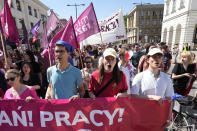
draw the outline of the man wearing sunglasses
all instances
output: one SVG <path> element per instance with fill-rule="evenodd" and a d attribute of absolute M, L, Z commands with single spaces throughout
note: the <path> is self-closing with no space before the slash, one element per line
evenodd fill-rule
<path fill-rule="evenodd" d="M 68 59 L 69 55 L 69 51 L 71 54 L 73 50 L 72 47 L 72 45 L 64 41 L 59 40 L 59 41 L 56 42 L 55 50 L 55 59 L 56 65 L 55 65 L 51 67 L 47 70 L 47 76 L 49 83 L 50 83 L 47 91 L 46 96 L 47 99 L 51 97 L 51 98 L 58 99 L 71 99 L 71 100 L 79 98 L 81 95 L 81 98 L 84 94 L 84 90 L 82 84 L 82 75 L 80 70 L 69 64 Z"/>

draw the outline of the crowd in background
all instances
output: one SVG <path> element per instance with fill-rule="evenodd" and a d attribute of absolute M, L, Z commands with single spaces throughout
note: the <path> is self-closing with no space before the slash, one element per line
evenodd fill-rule
<path fill-rule="evenodd" d="M 190 53 L 191 48 L 186 44 L 182 50 L 179 49 L 178 44 L 175 44 L 172 51 L 169 48 L 166 43 L 162 42 L 160 43 L 148 43 L 121 44 L 117 45 L 113 44 L 109 44 L 91 45 L 83 46 L 81 50 L 75 49 L 74 51 L 69 53 L 68 63 L 81 71 L 82 86 L 85 91 L 80 97 L 90 98 L 94 98 L 97 96 L 101 97 L 117 95 L 118 97 L 118 93 L 123 93 L 121 95 L 126 92 L 129 94 L 132 90 L 132 83 L 137 74 L 146 71 L 149 67 L 150 50 L 156 48 L 161 50 L 162 54 L 162 60 L 159 64 L 159 69 L 161 72 L 168 73 L 172 63 L 176 64 L 172 72 L 171 80 L 173 80 L 173 90 L 177 93 L 183 95 L 187 95 L 189 92 L 191 84 L 188 85 L 192 77 L 192 83 L 195 79 L 196 75 L 195 76 L 196 65 L 194 62 L 195 56 L 191 51 Z M 13 53 L 9 53 L 7 59 L 7 63 L 4 62 L 3 57 L 1 57 L 0 66 L 0 97 L 6 99 L 12 98 L 19 99 L 24 99 L 23 92 L 29 93 L 32 98 L 38 99 L 42 99 L 46 98 L 47 89 L 50 85 L 50 81 L 47 75 L 47 69 L 49 70 L 50 65 L 48 60 L 43 57 L 41 52 L 37 51 L 13 49 Z M 106 85 L 109 77 L 113 77 L 114 85 L 111 84 L 112 88 L 118 87 L 116 93 L 109 93 L 111 88 L 104 88 L 109 91 L 107 93 L 95 94 L 97 91 L 97 86 Z M 111 76 L 103 70 L 110 70 L 111 68 L 115 70 Z M 61 54 L 61 50 L 56 52 L 57 54 Z M 99 82 L 97 84 L 95 86 L 95 81 Z M 65 88 L 67 91 L 66 87 L 67 83 L 65 82 Z M 126 86 L 123 84 L 126 80 Z M 60 61 L 60 57 L 56 58 Z M 58 92 L 58 89 L 53 90 Z M 114 51 L 109 49 L 114 49 L 115 53 Z M 16 88 L 20 86 L 20 89 Z M 54 97 L 54 98 L 58 99 L 58 97 Z M 113 62 L 114 58 L 116 61 Z M 108 62 L 111 64 L 106 64 Z M 112 61 L 111 63 L 108 61 Z"/>

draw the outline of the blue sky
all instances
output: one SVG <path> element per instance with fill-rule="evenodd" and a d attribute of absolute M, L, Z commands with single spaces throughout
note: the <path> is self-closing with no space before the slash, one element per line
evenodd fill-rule
<path fill-rule="evenodd" d="M 76 17 L 76 13 L 75 8 L 74 6 L 65 6 L 68 4 L 85 4 L 85 6 L 81 6 L 77 7 L 78 16 L 83 12 L 90 3 L 90 2 L 94 2 L 93 3 L 97 17 L 98 20 L 101 20 L 106 18 L 110 16 L 121 8 L 122 8 L 123 12 L 124 15 L 130 12 L 131 10 L 135 5 L 132 4 L 135 3 L 146 3 L 159 4 L 164 3 L 164 0 L 39 0 L 42 2 L 50 8 L 54 10 L 54 12 L 58 14 L 59 16 L 59 18 L 65 18 L 68 20 L 70 16 L 72 16 L 74 21 Z"/>

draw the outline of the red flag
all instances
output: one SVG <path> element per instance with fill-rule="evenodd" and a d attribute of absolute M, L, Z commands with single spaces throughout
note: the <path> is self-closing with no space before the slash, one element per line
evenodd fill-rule
<path fill-rule="evenodd" d="M 19 35 L 18 30 L 15 23 L 11 13 L 11 11 L 7 2 L 7 0 L 4 0 L 4 7 L 3 12 L 2 10 L 0 17 L 1 15 L 1 21 L 3 30 L 6 36 L 9 40 L 11 42 L 15 42 L 17 46 L 19 43 Z"/>
<path fill-rule="evenodd" d="M 96 16 L 92 2 L 86 9 L 77 19 L 74 24 L 75 31 L 77 38 L 78 42 L 79 42 L 94 34 L 99 32 L 99 28 Z"/>

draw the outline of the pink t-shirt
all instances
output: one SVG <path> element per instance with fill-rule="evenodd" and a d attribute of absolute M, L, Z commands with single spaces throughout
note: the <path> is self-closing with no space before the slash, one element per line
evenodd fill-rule
<path fill-rule="evenodd" d="M 12 95 L 12 91 L 11 91 L 13 87 L 9 89 L 8 89 L 5 94 L 4 97 L 4 99 L 21 99 L 25 99 L 29 96 L 33 97 L 35 99 L 39 99 L 39 98 L 36 93 L 35 89 L 32 87 L 28 87 L 19 97 L 15 98 L 13 94 Z"/>

